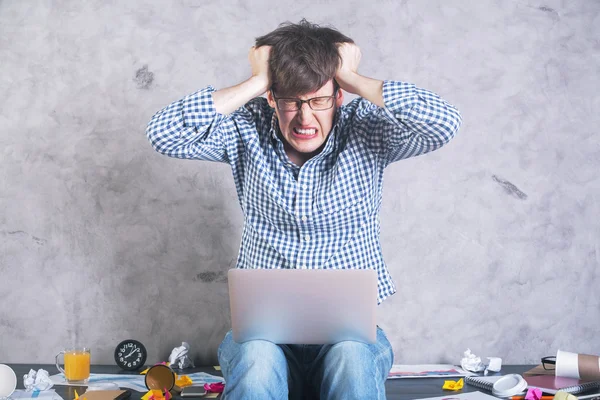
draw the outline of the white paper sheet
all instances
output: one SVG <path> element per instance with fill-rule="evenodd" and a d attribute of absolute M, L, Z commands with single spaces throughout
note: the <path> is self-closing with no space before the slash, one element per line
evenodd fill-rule
<path fill-rule="evenodd" d="M 145 375 L 113 374 L 100 374 L 92 373 L 87 384 L 110 382 L 115 383 L 122 388 L 126 388 L 140 392 L 147 392 L 148 390 L 145 384 Z M 202 385 L 206 383 L 224 382 L 224 378 L 202 372 L 196 372 L 194 373 L 180 375 L 187 375 L 192 381 L 194 385 Z M 55 385 L 82 386 L 86 386 L 88 385 L 74 384 L 69 384 L 66 380 L 63 374 L 58 374 L 50 376 L 50 378 Z"/>
<path fill-rule="evenodd" d="M 28 391 L 20 389 L 16 389 L 13 393 L 9 398 L 15 400 L 39 400 L 37 399 L 46 400 L 64 400 L 60 395 L 56 393 L 54 389 L 47 390 L 41 391 Z"/>
<path fill-rule="evenodd" d="M 458 377 L 471 376 L 476 374 L 468 372 L 457 366 L 448 364 L 430 364 L 426 365 L 393 365 L 391 370 L 388 375 L 388 379 L 415 378 L 428 378 L 451 377 Z"/>
<path fill-rule="evenodd" d="M 444 396 L 436 397 L 424 398 L 419 400 L 489 400 L 493 400 L 497 398 L 482 392 L 477 391 L 475 392 L 463 393 L 449 394 Z"/>

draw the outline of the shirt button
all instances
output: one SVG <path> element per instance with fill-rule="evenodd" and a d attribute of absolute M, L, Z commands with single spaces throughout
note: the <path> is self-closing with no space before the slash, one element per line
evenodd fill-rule
<path fill-rule="evenodd" d="M 308 218 L 306 215 L 303 215 L 301 218 L 302 221 L 305 222 L 309 219 Z"/>
<path fill-rule="evenodd" d="M 308 242 L 309 240 L 310 242 L 310 236 L 309 235 L 305 235 L 304 240 Z"/>
<path fill-rule="evenodd" d="M 302 184 L 302 188 L 306 190 L 308 189 L 308 185 L 306 184 Z"/>

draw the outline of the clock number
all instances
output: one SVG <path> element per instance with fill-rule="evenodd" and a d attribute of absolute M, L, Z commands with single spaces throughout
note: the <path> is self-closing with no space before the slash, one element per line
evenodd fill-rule
<path fill-rule="evenodd" d="M 123 357 L 120 357 L 120 361 L 123 362 L 124 361 Z"/>

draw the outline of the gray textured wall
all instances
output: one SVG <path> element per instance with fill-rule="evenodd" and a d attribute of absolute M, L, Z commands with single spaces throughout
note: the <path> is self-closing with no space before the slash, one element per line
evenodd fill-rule
<path fill-rule="evenodd" d="M 467 346 L 480 356 L 500 356 L 510 363 L 532 362 L 558 349 L 600 354 L 600 229 L 599 225 L 600 165 L 600 2 L 595 0 L 497 1 L 326 1 L 303 4 L 295 0 L 243 2 L 190 0 L 168 1 L 40 1 L 0 0 L 0 362 L 50 362 L 61 347 L 76 342 L 92 347 L 94 363 L 112 363 L 112 352 L 118 340 L 133 337 L 148 345 L 150 362 L 165 360 L 173 347 L 189 340 L 197 363 L 216 363 L 216 348 L 230 324 L 225 272 L 234 264 L 240 240 L 242 219 L 228 165 L 170 159 L 153 152 L 144 135 L 146 123 L 163 106 L 209 84 L 225 88 L 250 76 L 246 55 L 255 38 L 286 20 L 297 21 L 302 17 L 332 25 L 354 38 L 364 54 L 360 72 L 375 78 L 405 80 L 437 92 L 460 109 L 465 121 L 457 138 L 441 151 L 395 164 L 387 170 L 382 213 L 382 249 L 400 291 L 381 306 L 379 320 L 395 347 L 397 363 L 457 362 Z"/>

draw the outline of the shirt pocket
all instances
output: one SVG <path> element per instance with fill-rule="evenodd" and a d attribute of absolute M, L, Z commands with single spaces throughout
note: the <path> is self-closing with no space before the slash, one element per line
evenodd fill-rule
<path fill-rule="evenodd" d="M 373 196 L 375 164 L 375 160 L 370 157 L 366 154 L 360 154 L 355 149 L 341 152 L 332 167 L 322 172 L 320 178 L 315 201 L 317 210 L 323 214 L 334 214 L 349 209 L 358 207 L 362 203 Z"/>

